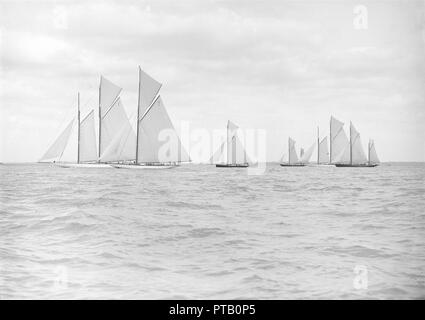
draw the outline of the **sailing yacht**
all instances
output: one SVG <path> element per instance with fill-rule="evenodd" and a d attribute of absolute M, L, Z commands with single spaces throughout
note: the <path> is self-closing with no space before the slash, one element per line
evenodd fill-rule
<path fill-rule="evenodd" d="M 336 161 L 335 166 L 338 167 L 373 167 L 377 166 L 379 162 L 374 145 L 373 141 L 369 142 L 368 153 L 368 158 L 365 154 L 362 145 L 359 133 L 350 121 L 350 137 L 348 145 L 345 147 L 343 152 L 340 156 Z"/>
<path fill-rule="evenodd" d="M 210 161 L 212 163 L 216 162 L 216 167 L 223 168 L 244 168 L 249 167 L 249 161 L 247 157 L 246 151 L 239 138 L 237 134 L 239 127 L 228 119 L 227 128 L 227 139 L 221 144 L 219 148 L 212 156 Z"/>
<path fill-rule="evenodd" d="M 114 168 L 137 169 L 160 169 L 173 168 L 183 162 L 190 162 L 189 156 L 183 147 L 164 105 L 162 98 L 159 94 L 162 84 L 143 71 L 139 65 L 139 78 L 138 103 L 136 125 L 136 137 L 134 147 L 132 151 L 134 156 L 134 161 L 130 163 L 111 164 Z M 113 146 L 120 145 L 118 141 L 122 139 L 130 129 L 123 128 L 121 135 L 116 136 L 116 141 L 111 145 L 110 149 L 117 149 Z M 168 139 L 167 146 L 163 141 Z"/>
<path fill-rule="evenodd" d="M 297 142 L 290 137 L 288 139 L 288 153 L 283 155 L 282 160 L 280 164 L 280 166 L 287 167 L 302 167 L 306 164 L 300 161 L 296 151 L 295 144 Z M 287 161 L 284 161 L 284 159 L 287 155 Z"/>

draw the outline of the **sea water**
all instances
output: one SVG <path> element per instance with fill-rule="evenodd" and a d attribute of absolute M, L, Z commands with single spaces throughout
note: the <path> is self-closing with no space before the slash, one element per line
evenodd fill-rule
<path fill-rule="evenodd" d="M 251 299 L 339 299 L 362 298 L 392 299 L 425 298 L 425 164 L 400 164 L 392 163 L 373 168 L 338 168 L 331 166 L 286 168 L 270 163 L 263 175 L 248 175 L 246 169 L 217 168 L 209 165 L 185 165 L 174 169 L 150 170 L 63 168 L 42 164 L 0 165 L 0 298 L 70 299 L 101 298 L 124 299 L 142 298 L 147 299 Z"/>

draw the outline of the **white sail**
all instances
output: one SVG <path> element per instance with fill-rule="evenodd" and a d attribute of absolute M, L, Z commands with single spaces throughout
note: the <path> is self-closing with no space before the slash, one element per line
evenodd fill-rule
<path fill-rule="evenodd" d="M 361 141 L 359 132 L 357 131 L 352 123 L 350 123 L 351 146 L 351 154 L 352 152 L 351 158 L 352 164 L 364 164 L 367 162 L 367 158 L 363 149 Z"/>
<path fill-rule="evenodd" d="M 113 162 L 133 160 L 135 156 L 136 137 L 132 127 L 129 121 L 126 121 L 121 129 L 115 136 L 103 153 L 99 159 L 102 162 Z"/>
<path fill-rule="evenodd" d="M 181 162 L 190 161 L 189 155 L 184 149 L 165 108 L 160 95 L 158 97 L 139 124 L 139 131 L 138 162 L 143 163 Z"/>
<path fill-rule="evenodd" d="M 289 162 L 290 164 L 294 164 L 299 163 L 299 159 L 296 150 L 295 145 L 296 141 L 291 138 L 290 137 L 288 142 L 289 144 Z"/>
<path fill-rule="evenodd" d="M 374 143 L 374 140 L 371 140 L 369 146 L 369 163 L 374 164 L 376 164 L 380 162 L 380 161 L 377 155 Z"/>
<path fill-rule="evenodd" d="M 306 153 L 305 151 L 301 157 L 300 163 L 307 163 L 309 162 L 312 155 L 315 149 L 316 145 L 316 143 L 314 143 L 307 149 Z"/>
<path fill-rule="evenodd" d="M 319 151 L 318 149 L 319 155 L 318 157 L 319 163 L 328 163 L 329 161 L 329 156 L 328 145 L 327 136 L 322 139 L 322 140 L 319 144 Z"/>
<path fill-rule="evenodd" d="M 71 120 L 71 121 L 50 147 L 39 161 L 42 162 L 42 161 L 51 160 L 56 160 L 60 159 L 62 155 L 69 140 L 70 135 L 72 131 L 74 119 Z"/>
<path fill-rule="evenodd" d="M 104 117 L 105 115 L 109 110 L 112 106 L 115 101 L 118 97 L 122 89 L 104 77 L 102 75 L 100 80 L 99 97 L 99 102 L 100 106 L 101 116 Z"/>
<path fill-rule="evenodd" d="M 138 112 L 139 116 L 138 120 L 142 120 L 146 112 L 153 102 L 158 94 L 162 84 L 157 81 L 150 76 L 142 70 L 139 65 L 139 110 Z"/>
<path fill-rule="evenodd" d="M 94 111 L 93 110 L 81 121 L 80 128 L 80 142 L 79 146 L 80 150 L 80 162 L 94 161 L 97 160 L 96 134 L 95 133 Z"/>
<path fill-rule="evenodd" d="M 100 157 L 101 161 L 116 161 L 133 160 L 135 159 L 136 137 L 133 130 L 125 131 L 131 126 L 121 100 L 119 97 L 108 111 L 102 118 L 101 133 L 102 137 L 101 140 Z M 115 146 L 111 149 L 119 148 L 119 152 L 114 159 L 110 149 L 105 155 L 106 150 L 113 141 L 120 142 L 120 146 Z"/>
<path fill-rule="evenodd" d="M 344 123 L 338 120 L 331 116 L 330 127 L 331 134 L 330 138 L 331 150 L 330 159 L 330 163 L 345 162 L 349 162 L 349 149 L 347 154 L 347 147 L 349 148 L 349 141 L 345 132 L 343 128 Z"/>

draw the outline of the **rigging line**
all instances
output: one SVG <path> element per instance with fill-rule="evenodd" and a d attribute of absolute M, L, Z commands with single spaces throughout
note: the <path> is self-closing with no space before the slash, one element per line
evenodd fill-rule
<path fill-rule="evenodd" d="M 94 109 L 93 109 L 82 119 L 84 120 L 81 120 L 80 124 L 82 124 L 94 111 Z"/>
<path fill-rule="evenodd" d="M 101 118 L 104 119 L 109 112 L 121 98 L 120 99 L 120 94 L 122 90 L 123 89 L 121 89 L 117 96 L 115 98 L 112 103 L 108 108 L 107 110 Z"/>

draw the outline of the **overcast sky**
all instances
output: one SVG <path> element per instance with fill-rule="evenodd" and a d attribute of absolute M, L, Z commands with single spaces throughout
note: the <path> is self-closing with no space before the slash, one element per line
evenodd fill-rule
<path fill-rule="evenodd" d="M 37 161 L 58 133 L 58 129 L 75 114 L 77 90 L 82 93 L 83 115 L 97 106 L 97 90 L 100 73 L 123 88 L 122 98 L 129 114 L 134 114 L 137 103 L 137 65 L 163 83 L 162 98 L 177 129 L 185 121 L 190 121 L 191 128 L 221 129 L 229 118 L 243 128 L 263 128 L 267 130 L 267 160 L 276 160 L 281 157 L 289 134 L 297 141 L 297 146 L 308 147 L 316 139 L 316 126 L 320 125 L 323 135 L 327 134 L 331 114 L 347 124 L 352 120 L 366 145 L 369 137 L 374 139 L 378 154 L 383 161 L 425 161 L 425 1 L 287 1 L 277 0 L 213 1 L 186 0 L 128 1 L 34 1 L 2 1 L 0 5 L 1 68 L 0 85 L 0 161 Z M 358 29 L 356 8 L 361 3 L 367 10 L 367 29 Z"/>

